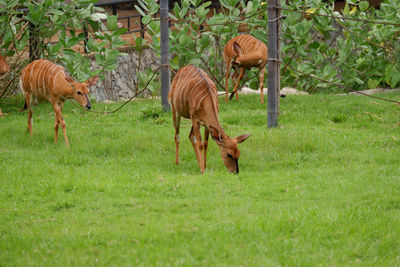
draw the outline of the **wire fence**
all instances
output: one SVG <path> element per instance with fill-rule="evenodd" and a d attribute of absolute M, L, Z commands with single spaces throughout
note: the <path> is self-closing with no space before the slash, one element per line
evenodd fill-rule
<path fill-rule="evenodd" d="M 390 50 L 388 47 L 383 44 L 378 44 L 353 31 L 344 25 L 343 21 L 354 21 L 366 23 L 386 25 L 396 26 L 400 26 L 400 23 L 396 23 L 385 21 L 372 20 L 353 18 L 342 16 L 337 16 L 312 12 L 305 10 L 297 10 L 281 7 L 271 6 L 268 8 L 273 8 L 288 12 L 292 12 L 305 15 L 310 17 L 315 16 L 326 17 L 335 19 L 341 27 L 374 46 L 380 48 L 385 54 L 389 62 L 395 63 L 396 59 L 394 58 L 395 52 Z M 319 81 L 328 84 L 341 88 L 348 92 L 353 92 L 357 94 L 393 103 L 400 104 L 400 101 L 397 101 L 381 97 L 373 96 L 364 93 L 341 84 L 326 80 L 301 71 L 291 66 L 291 62 L 296 59 L 297 55 L 293 53 L 288 62 L 282 67 L 282 74 L 284 74 L 288 68 L 300 74 Z M 236 19 L 222 23 L 211 24 L 205 23 L 196 26 L 225 26 L 229 24 L 244 22 L 248 19 L 266 13 L 266 10 L 262 10 L 248 16 L 241 14 Z M 208 73 L 212 78 L 220 87 L 224 88 L 220 81 L 213 73 L 206 60 L 201 56 L 200 58 Z M 244 86 L 247 82 L 258 75 L 243 80 L 240 88 Z M 174 23 L 184 22 L 182 20 L 173 20 Z M 334 37 L 328 46 L 329 47 L 334 43 Z M 367 74 L 355 69 L 360 74 L 367 75 Z M 277 19 L 283 19 L 287 16 L 282 16 Z"/>
<path fill-rule="evenodd" d="M 273 8 L 290 13 L 291 12 L 303 15 L 309 17 L 315 16 L 320 17 L 326 17 L 335 19 L 342 28 L 375 47 L 382 49 L 388 61 L 393 63 L 397 62 L 395 56 L 396 52 L 383 44 L 379 44 L 374 42 L 352 30 L 343 23 L 345 21 L 354 21 L 373 24 L 388 25 L 398 27 L 400 23 L 395 23 L 382 20 L 371 20 L 332 15 L 315 12 L 311 12 L 306 10 L 294 9 L 272 6 L 267 7 L 269 8 Z M 281 69 L 283 75 L 288 69 L 289 69 L 297 73 L 308 77 L 315 80 L 341 88 L 349 92 L 353 92 L 358 94 L 393 103 L 400 104 L 400 101 L 369 95 L 358 91 L 344 85 L 320 78 L 302 71 L 290 65 L 300 56 L 293 52 L 289 59 L 289 61 L 285 63 Z M 140 33 L 143 38 L 146 30 L 147 24 L 142 24 L 142 15 L 130 15 L 128 16 L 122 16 L 118 17 L 118 21 L 126 21 L 128 32 L 129 33 L 141 32 Z M 239 24 L 247 20 L 257 16 L 266 16 L 267 9 L 265 9 L 250 15 L 246 15 L 244 9 L 238 16 L 238 17 L 223 23 L 210 23 L 204 22 L 196 26 L 204 28 L 215 26 L 225 26 L 229 24 Z M 225 88 L 221 83 L 221 79 L 215 76 L 211 68 L 204 57 L 200 55 L 201 62 L 205 67 L 207 72 L 216 83 L 222 88 Z M 244 86 L 247 82 L 257 76 L 257 73 L 255 76 L 249 77 L 243 80 L 240 88 Z M 185 19 L 178 20 L 170 19 L 171 25 L 185 22 Z M 140 22 L 139 26 L 132 27 L 132 20 L 136 20 L 139 18 Z M 359 74 L 368 75 L 359 70 L 356 70 Z M 332 45 L 334 40 L 332 39 L 328 47 Z M 282 16 L 277 19 L 284 19 L 286 16 Z M 117 0 L 114 4 L 122 2 Z M 159 18 L 153 18 L 153 20 L 157 20 Z M 397 66 L 395 67 L 399 70 Z"/>

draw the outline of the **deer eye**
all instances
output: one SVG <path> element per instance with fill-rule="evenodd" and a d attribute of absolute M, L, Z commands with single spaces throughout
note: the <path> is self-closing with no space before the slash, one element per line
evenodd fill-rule
<path fill-rule="evenodd" d="M 228 153 L 227 152 L 227 157 L 231 159 L 233 159 L 233 158 L 232 154 Z"/>
<path fill-rule="evenodd" d="M 77 93 L 78 95 L 82 95 L 82 92 L 78 91 Z"/>

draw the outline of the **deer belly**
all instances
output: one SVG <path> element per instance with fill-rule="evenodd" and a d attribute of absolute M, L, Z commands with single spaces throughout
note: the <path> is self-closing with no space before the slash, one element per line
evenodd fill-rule
<path fill-rule="evenodd" d="M 178 111 L 178 112 L 182 117 L 190 119 L 191 115 L 190 117 L 190 112 L 189 108 L 180 108 L 176 110 Z"/>
<path fill-rule="evenodd" d="M 43 100 L 47 100 L 47 99 L 49 95 L 48 96 L 48 92 L 45 88 L 39 87 L 35 88 L 33 88 L 32 92 L 38 99 Z"/>

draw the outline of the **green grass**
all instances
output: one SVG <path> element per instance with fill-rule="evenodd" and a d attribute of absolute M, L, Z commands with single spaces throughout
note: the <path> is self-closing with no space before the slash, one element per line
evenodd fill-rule
<path fill-rule="evenodd" d="M 190 122 L 183 119 L 181 128 L 180 165 L 174 166 L 175 148 L 171 113 L 162 113 L 158 100 L 141 100 L 132 103 L 113 115 L 83 113 L 67 101 L 64 112 L 71 148 L 66 148 L 60 131 L 58 144 L 53 143 L 54 115 L 50 104 L 40 104 L 34 108 L 33 140 L 26 131 L 27 114 L 18 112 L 21 101 L 16 106 L 15 100 L 1 100 L 1 108 L 8 116 L 0 118 L 0 266 L 147 266 L 152 265 L 217 266 L 400 266 L 400 107 L 393 104 L 358 96 L 313 95 L 309 96 L 291 96 L 281 99 L 279 125 L 275 130 L 266 128 L 266 106 L 260 105 L 258 96 L 241 96 L 241 103 L 234 100 L 226 104 L 220 98 L 220 122 L 229 136 L 252 133 L 251 137 L 239 147 L 241 151 L 239 175 L 229 174 L 222 162 L 216 143 L 210 141 L 206 174 L 201 175 L 189 139 Z M 94 111 L 112 110 L 120 105 L 94 104 Z M 384 96 L 400 101 L 400 94 L 389 94 Z"/>

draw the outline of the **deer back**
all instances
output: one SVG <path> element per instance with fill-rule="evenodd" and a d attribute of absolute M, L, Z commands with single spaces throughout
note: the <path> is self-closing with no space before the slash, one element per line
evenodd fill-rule
<path fill-rule="evenodd" d="M 66 79 L 67 75 L 65 72 L 64 68 L 54 63 L 47 60 L 36 60 L 26 66 L 21 72 L 21 83 L 23 91 L 25 92 L 29 91 L 30 92 L 37 97 L 50 100 L 51 97 L 58 96 L 62 96 L 67 98 L 71 98 L 73 93 L 73 88 L 69 84 Z"/>
<path fill-rule="evenodd" d="M 223 54 L 226 64 L 235 64 L 235 63 L 241 67 L 249 68 L 254 66 L 258 66 L 263 67 L 267 62 L 267 46 L 261 41 L 250 35 L 240 35 L 235 37 L 228 41 L 224 48 Z M 240 54 L 239 56 L 238 49 L 240 49 Z"/>
<path fill-rule="evenodd" d="M 1 75 L 9 71 L 10 66 L 6 63 L 5 58 L 0 55 L 0 75 Z"/>
<path fill-rule="evenodd" d="M 193 116 L 201 117 L 200 119 L 205 123 L 207 113 L 212 113 L 211 117 L 215 118 L 217 116 L 219 109 L 217 95 L 217 90 L 215 85 L 213 82 L 205 72 L 199 68 L 193 65 L 189 65 L 180 69 L 172 81 L 171 90 L 168 97 L 171 104 L 178 113 L 183 117 L 190 118 Z"/>

